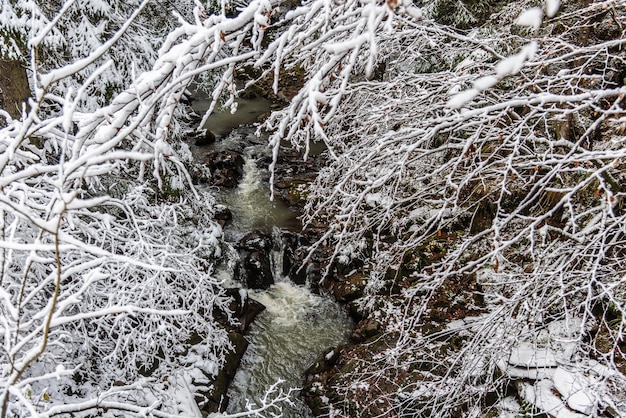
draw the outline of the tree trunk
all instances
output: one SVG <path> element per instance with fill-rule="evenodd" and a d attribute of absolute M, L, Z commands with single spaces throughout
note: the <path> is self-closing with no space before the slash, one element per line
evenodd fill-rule
<path fill-rule="evenodd" d="M 8 60 L 0 59 L 0 107 L 4 110 L 13 118 L 19 118 L 22 113 L 22 104 L 27 102 L 30 95 L 30 90 L 26 70 L 20 61 L 14 60 Z M 0 116 L 0 125 L 3 123 Z"/>

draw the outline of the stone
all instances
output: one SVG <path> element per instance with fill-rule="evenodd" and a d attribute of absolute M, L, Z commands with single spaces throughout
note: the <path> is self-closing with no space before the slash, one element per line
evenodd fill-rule
<path fill-rule="evenodd" d="M 366 313 L 361 306 L 360 300 L 356 300 L 352 301 L 347 304 L 348 310 L 348 312 L 350 316 L 354 321 L 358 323 L 359 322 L 366 318 Z"/>
<path fill-rule="evenodd" d="M 269 258 L 266 254 L 259 251 L 255 251 L 248 254 L 243 260 L 241 269 L 243 281 L 249 289 L 268 289 L 274 282 Z"/>
<path fill-rule="evenodd" d="M 209 168 L 212 174 L 211 181 L 212 185 L 229 188 L 233 188 L 237 186 L 243 175 L 244 160 L 242 155 L 236 151 L 228 150 L 224 150 L 220 151 L 213 151 L 206 156 L 204 162 Z"/>
<path fill-rule="evenodd" d="M 224 412 L 228 405 L 227 390 L 233 379 L 248 345 L 244 335 L 250 325 L 259 313 L 263 311 L 266 307 L 259 302 L 248 298 L 246 289 L 238 288 L 225 288 L 226 294 L 232 298 L 228 308 L 229 312 L 217 311 L 213 312 L 216 318 L 228 332 L 228 338 L 233 348 L 226 353 L 223 366 L 215 377 L 206 374 L 211 383 L 206 390 L 201 390 L 197 395 L 196 399 L 203 415 L 204 416 L 219 412 Z M 199 345 L 202 341 L 198 335 L 193 335 L 189 343 Z M 230 320 L 231 315 L 239 320 L 239 325 L 233 324 Z"/>
<path fill-rule="evenodd" d="M 229 222 L 231 221 L 233 216 L 231 210 L 227 207 L 223 205 L 217 205 L 215 208 L 215 212 L 214 219 L 223 227 Z"/>
<path fill-rule="evenodd" d="M 205 146 L 213 144 L 216 142 L 216 138 L 215 134 L 211 131 L 207 129 L 206 128 L 205 132 L 201 132 L 196 136 L 195 145 L 198 146 Z"/>
<path fill-rule="evenodd" d="M 241 261 L 236 271 L 235 277 L 250 289 L 268 289 L 274 282 L 270 259 L 270 252 L 272 249 L 272 241 L 270 236 L 259 231 L 253 231 L 242 238 L 236 245 L 239 251 Z"/>
<path fill-rule="evenodd" d="M 382 332 L 382 327 L 380 323 L 374 319 L 370 318 L 367 318 L 358 323 L 350 338 L 353 342 L 360 343 L 364 342 L 378 335 Z"/>
<path fill-rule="evenodd" d="M 305 372 L 305 376 L 307 377 L 320 374 L 330 370 L 331 368 L 335 366 L 339 357 L 340 350 L 334 347 L 326 349 L 313 365 L 310 366 Z"/>
<path fill-rule="evenodd" d="M 247 331 L 248 328 L 260 313 L 264 311 L 266 308 L 263 304 L 253 299 L 246 299 L 247 304 L 246 308 L 243 312 L 239 317 L 241 331 L 243 332 Z"/>
<path fill-rule="evenodd" d="M 226 394 L 230 383 L 233 379 L 248 345 L 247 341 L 241 333 L 237 332 L 231 332 L 227 335 L 233 348 L 234 349 L 225 354 L 224 367 L 220 370 L 213 383 L 213 390 L 208 394 L 206 402 L 201 411 L 208 414 L 214 412 L 224 412 L 228 405 L 228 398 Z"/>
<path fill-rule="evenodd" d="M 301 268 L 308 253 L 308 247 L 310 243 L 309 239 L 302 234 L 289 231 L 282 231 L 283 261 L 281 268 L 281 274 L 290 278 L 295 283 L 299 285 L 303 285 L 307 282 L 310 263 L 305 267 Z"/>
<path fill-rule="evenodd" d="M 260 313 L 265 310 L 265 306 L 261 303 L 248 297 L 246 289 L 237 287 L 235 288 L 226 288 L 226 294 L 232 298 L 231 302 L 229 305 L 229 309 L 233 316 L 237 317 L 239 324 L 238 330 L 243 333 L 247 330 L 249 326 Z M 224 318 L 223 320 L 226 326 L 230 326 Z"/>
<path fill-rule="evenodd" d="M 272 239 L 269 235 L 258 230 L 254 230 L 246 235 L 240 239 L 236 245 L 238 249 L 242 250 L 255 251 L 253 250 L 262 251 L 267 251 L 271 250 L 272 246 Z"/>

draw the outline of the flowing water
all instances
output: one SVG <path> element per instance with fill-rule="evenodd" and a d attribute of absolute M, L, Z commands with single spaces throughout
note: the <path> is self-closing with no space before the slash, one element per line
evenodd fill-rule
<path fill-rule="evenodd" d="M 304 287 L 295 285 L 287 279 L 278 282 L 266 291 L 249 292 L 249 296 L 265 305 L 267 309 L 255 320 L 248 336 L 250 344 L 228 393 L 230 400 L 228 412 L 240 412 L 245 410 L 247 400 L 254 402 L 262 396 L 271 384 L 284 379 L 283 388 L 297 387 L 301 386 L 303 373 L 325 349 L 345 341 L 350 329 L 350 320 L 342 309 L 329 299 L 314 294 Z M 312 416 L 308 408 L 298 397 L 294 397 L 294 405 L 283 408 L 283 416 L 287 418 L 299 418 Z"/>
<path fill-rule="evenodd" d="M 283 389 L 301 386 L 304 372 L 326 348 L 345 342 L 351 329 L 351 320 L 341 307 L 331 299 L 314 294 L 305 286 L 297 286 L 287 277 L 283 277 L 278 273 L 282 264 L 282 251 L 278 249 L 272 253 L 272 260 L 275 284 L 265 291 L 249 291 L 247 295 L 263 304 L 266 308 L 253 323 L 247 338 L 250 344 L 227 394 L 230 400 L 227 412 L 244 412 L 247 403 L 255 404 L 263 396 L 271 384 L 283 379 Z M 221 194 L 223 201 L 233 212 L 233 222 L 226 230 L 226 236 L 238 237 L 253 228 L 261 229 L 275 227 L 275 241 L 280 234 L 277 226 L 283 226 L 293 221 L 296 215 L 285 207 L 268 200 L 267 185 L 260 181 L 261 176 L 252 152 L 246 149 L 243 181 L 236 190 Z M 294 396 L 294 406 L 284 406 L 283 418 L 299 418 L 311 416 L 307 406 L 298 398 Z"/>
<path fill-rule="evenodd" d="M 234 413 L 244 411 L 247 403 L 255 404 L 276 381 L 283 380 L 283 389 L 301 386 L 304 372 L 326 348 L 345 342 L 352 327 L 351 320 L 341 307 L 331 299 L 312 293 L 307 286 L 297 286 L 287 277 L 283 277 L 278 273 L 282 264 L 282 251 L 278 249 L 272 253 L 272 260 L 275 284 L 265 291 L 249 291 L 247 295 L 263 304 L 266 308 L 253 323 L 247 338 L 250 344 L 228 392 L 229 402 L 228 412 Z M 260 180 L 263 173 L 256 163 L 254 146 L 244 151 L 244 175 L 238 189 L 221 193 L 221 201 L 233 211 L 233 221 L 226 229 L 226 236 L 235 239 L 254 229 L 274 228 L 275 241 L 279 236 L 278 228 L 296 222 L 295 213 L 277 202 L 270 202 L 266 184 Z M 301 418 L 311 416 L 308 408 L 298 397 L 294 397 L 294 406 L 286 405 L 282 415 L 286 418 Z"/>
<path fill-rule="evenodd" d="M 284 380 L 282 386 L 285 390 L 301 386 L 304 372 L 326 348 L 338 345 L 346 341 L 352 326 L 351 320 L 342 308 L 333 300 L 312 293 L 307 286 L 299 286 L 277 273 L 279 269 L 274 267 L 275 284 L 265 291 L 248 291 L 249 297 L 261 302 L 266 308 L 251 325 L 249 333 L 246 337 L 250 343 L 228 393 L 230 400 L 227 412 L 235 413 L 245 411 L 247 403 L 258 404 L 268 388 L 279 380 Z M 296 214 L 283 203 L 270 201 L 265 169 L 260 166 L 259 160 L 269 154 L 266 140 L 255 137 L 251 128 L 238 127 L 237 120 L 231 119 L 243 110 L 238 123 L 252 123 L 251 117 L 256 114 L 255 118 L 269 108 L 269 102 L 258 99 L 262 102 L 246 101 L 234 115 L 219 113 L 211 116 L 208 127 L 219 137 L 212 149 L 241 149 L 241 143 L 247 144 L 243 151 L 245 164 L 243 178 L 238 187 L 232 190 L 222 190 L 218 195 L 218 200 L 232 211 L 233 219 L 225 230 L 225 237 L 233 242 L 254 229 L 270 232 L 283 228 L 297 229 L 300 225 Z M 286 418 L 303 418 L 311 416 L 310 410 L 298 397 L 293 396 L 294 406 L 286 405 L 282 415 Z M 272 254 L 273 267 L 282 265 L 282 253 L 279 249 Z M 196 148 L 193 152 L 201 159 L 203 150 Z"/>
<path fill-rule="evenodd" d="M 266 145 L 253 145 L 245 148 L 243 152 L 244 156 L 243 178 L 237 188 L 230 190 L 222 190 L 217 198 L 232 211 L 233 217 L 231 224 L 226 228 L 225 232 L 227 239 L 236 240 L 252 230 L 260 230 L 267 233 L 271 233 L 275 227 L 291 229 L 300 229 L 301 225 L 297 218 L 298 213 L 289 209 L 285 203 L 278 200 L 270 201 L 270 197 L 268 183 L 262 179 L 267 178 L 267 169 L 259 166 L 258 159 L 267 154 L 269 150 Z M 231 133 L 228 140 L 237 133 Z"/>

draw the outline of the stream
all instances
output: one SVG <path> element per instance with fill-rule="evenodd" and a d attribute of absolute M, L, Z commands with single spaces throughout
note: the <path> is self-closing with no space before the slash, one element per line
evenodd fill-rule
<path fill-rule="evenodd" d="M 248 296 L 263 304 L 266 308 L 252 324 L 246 338 L 250 343 L 228 392 L 229 404 L 226 412 L 233 413 L 245 411 L 247 404 L 256 405 L 271 385 L 282 379 L 284 390 L 301 386 L 304 372 L 326 348 L 346 342 L 353 325 L 347 313 L 330 297 L 323 297 L 311 292 L 308 285 L 300 286 L 280 274 L 283 254 L 282 249 L 275 244 L 270 257 L 275 284 L 266 290 L 248 290 Z M 200 159 L 211 149 L 237 149 L 244 157 L 243 176 L 238 186 L 233 189 L 222 189 L 217 195 L 218 202 L 228 207 L 234 216 L 224 229 L 226 240 L 234 244 L 242 237 L 253 230 L 260 230 L 271 234 L 276 242 L 280 242 L 281 229 L 300 230 L 300 224 L 296 214 L 281 201 L 270 201 L 266 169 L 259 162 L 270 153 L 266 138 L 259 138 L 254 135 L 254 129 L 246 125 L 254 122 L 262 114 L 270 111 L 270 102 L 264 99 L 240 101 L 237 113 L 218 112 L 211 115 L 206 127 L 216 134 L 217 142 L 209 147 L 192 147 L 193 154 Z M 310 410 L 298 396 L 293 396 L 294 405 L 284 405 L 282 417 L 289 418 L 313 417 Z M 200 115 L 208 106 L 208 99 L 195 98 L 194 107 Z"/>
<path fill-rule="evenodd" d="M 250 344 L 228 393 L 230 401 L 227 411 L 232 413 L 244 411 L 248 399 L 254 401 L 263 395 L 269 386 L 280 379 L 286 381 L 282 384 L 284 389 L 301 386 L 304 372 L 326 348 L 345 341 L 350 330 L 350 320 L 342 309 L 332 300 L 313 294 L 305 287 L 295 285 L 287 278 L 281 278 L 266 291 L 250 291 L 249 296 L 263 304 L 267 308 L 253 323 L 248 337 Z M 294 405 L 283 408 L 283 417 L 312 417 L 309 409 L 299 397 L 293 397 Z"/>

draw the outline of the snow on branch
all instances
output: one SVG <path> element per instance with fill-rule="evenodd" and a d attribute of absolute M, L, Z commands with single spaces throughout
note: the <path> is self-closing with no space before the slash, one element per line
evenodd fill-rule
<path fill-rule="evenodd" d="M 32 62 L 36 99 L 21 120 L 12 120 L 0 130 L 0 254 L 3 350 L 0 355 L 5 377 L 0 388 L 1 416 L 18 416 L 24 411 L 39 414 L 109 408 L 139 415 L 162 409 L 158 416 L 174 416 L 178 402 L 163 384 L 144 382 L 145 396 L 133 400 L 132 390 L 116 390 L 116 382 L 133 383 L 144 373 L 163 377 L 180 368 L 181 355 L 192 337 L 203 340 L 202 356 L 215 374 L 230 346 L 225 329 L 215 321 L 218 312 L 230 321 L 226 292 L 212 273 L 214 259 L 220 256 L 221 227 L 213 220 L 214 199 L 194 190 L 182 161 L 177 156 L 171 139 L 178 134 L 175 113 L 182 96 L 196 75 L 210 70 L 227 69 L 258 54 L 263 34 L 264 16 L 272 7 L 268 1 L 255 1 L 235 17 L 211 16 L 198 24 L 182 23 L 168 35 L 152 68 L 137 76 L 105 106 L 93 111 L 82 106 L 90 92 L 89 86 L 100 83 L 112 65 L 100 59 L 120 41 L 148 2 L 143 2 L 111 38 L 84 58 L 50 70 Z M 45 43 L 63 17 L 57 15 L 30 45 L 34 50 Z M 169 401 L 142 405 L 149 392 Z M 111 400 L 105 401 L 95 395 L 99 388 L 111 388 Z M 53 374 L 58 365 L 77 371 L 70 375 Z M 69 1 L 60 13 L 68 13 L 72 6 Z M 71 85 L 62 96 L 56 93 L 67 85 Z M 216 89 L 218 95 L 227 87 L 225 83 Z M 67 393 L 75 393 L 75 399 L 69 399 Z M 232 72 L 225 80 L 232 82 Z"/>
<path fill-rule="evenodd" d="M 626 321 L 623 245 L 626 239 L 624 118 L 623 25 L 616 28 L 613 37 L 581 41 L 580 25 L 611 7 L 612 2 L 596 2 L 583 9 L 562 13 L 564 32 L 533 39 L 512 35 L 510 28 L 463 37 L 440 28 L 423 28 L 421 22 L 385 15 L 407 25 L 387 36 L 382 25 L 376 33 L 377 50 L 385 71 L 377 81 L 363 78 L 366 58 L 352 58 L 358 48 L 366 50 L 367 25 L 361 20 L 330 28 L 317 37 L 320 46 L 331 38 L 338 47 L 324 48 L 315 62 L 296 61 L 309 70 L 308 84 L 282 113 L 273 115 L 266 125 L 278 129 L 275 138 L 288 138 L 300 145 L 316 137 L 326 142 L 329 161 L 310 188 L 303 222 L 313 225 L 326 224 L 328 229 L 310 251 L 332 247 L 328 275 L 334 267 L 365 261 L 366 287 L 357 307 L 364 315 L 374 312 L 390 327 L 384 332 L 395 345 L 333 389 L 349 399 L 373 381 L 398 390 L 367 390 L 368 405 L 379 405 L 405 416 L 448 416 L 461 408 L 479 416 L 485 412 L 484 392 L 500 393 L 509 383 L 530 378 L 530 387 L 519 385 L 519 393 L 540 412 L 549 413 L 549 402 L 558 402 L 559 410 L 576 407 L 578 412 L 607 408 L 624 413 L 625 404 L 612 402 L 624 380 L 619 359 Z M 474 276 L 486 305 L 473 308 L 487 312 L 469 324 L 428 335 L 433 299 L 451 284 Z M 395 377 L 416 369 L 422 378 L 404 386 Z M 549 375 L 543 375 L 541 360 L 554 355 L 560 360 Z M 585 382 L 586 405 L 570 397 L 574 388 Z M 549 1 L 544 15 L 554 17 L 559 5 Z M 442 368 L 429 374 L 427 354 Z M 529 359 L 526 375 L 520 371 L 522 357 Z M 538 397 L 551 393 L 548 404 L 540 404 Z M 411 277 L 404 277 L 404 264 L 412 272 Z M 461 349 L 448 353 L 457 341 Z M 623 23 L 623 9 L 617 14 Z"/>

